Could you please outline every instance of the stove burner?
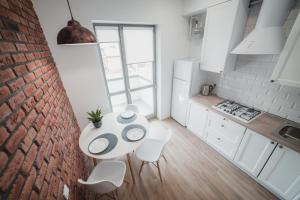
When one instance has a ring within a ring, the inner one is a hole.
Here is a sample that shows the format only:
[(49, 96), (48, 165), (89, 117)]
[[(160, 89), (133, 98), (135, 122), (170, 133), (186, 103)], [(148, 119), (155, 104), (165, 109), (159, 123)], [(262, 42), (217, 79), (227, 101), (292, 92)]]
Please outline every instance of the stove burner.
[(226, 100), (220, 103), (215, 106), (214, 107), (218, 110), (227, 114), (231, 115), (236, 118), (247, 123), (248, 123), (258, 117), (261, 113), (261, 111), (251, 108), (244, 106), (233, 101)]
[(253, 113), (251, 112), (255, 112), (255, 109), (251, 108), (250, 109), (249, 107), (247, 111)]

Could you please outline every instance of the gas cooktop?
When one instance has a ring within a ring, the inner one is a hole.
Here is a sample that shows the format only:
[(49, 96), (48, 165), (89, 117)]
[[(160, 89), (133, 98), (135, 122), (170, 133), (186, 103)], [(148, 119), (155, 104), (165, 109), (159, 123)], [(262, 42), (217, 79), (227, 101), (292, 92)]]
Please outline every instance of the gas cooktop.
[(227, 100), (226, 100), (212, 107), (215, 108), (217, 110), (227, 114), (233, 117), (246, 123), (249, 123), (255, 119), (262, 114), (262, 112), (253, 108), (250, 108), (246, 106), (239, 104), (233, 101)]

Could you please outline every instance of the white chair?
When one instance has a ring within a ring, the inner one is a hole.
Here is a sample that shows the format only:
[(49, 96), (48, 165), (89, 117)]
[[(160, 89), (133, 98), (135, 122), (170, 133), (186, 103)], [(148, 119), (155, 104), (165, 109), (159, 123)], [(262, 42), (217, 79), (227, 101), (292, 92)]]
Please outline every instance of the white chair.
[[(136, 157), (143, 161), (140, 167), (139, 174), (140, 175), (144, 166), (145, 162), (154, 164), (154, 166), (157, 167), (159, 175), (161, 181), (162, 183), (162, 178), (160, 168), (159, 161), (162, 156), (166, 161), (165, 155), (164, 157), (163, 152), (165, 146), (171, 138), (172, 134), (171, 130), (165, 130), (160, 134), (160, 138), (150, 139), (145, 140), (145, 141), (140, 147), (139, 146), (135, 152)], [(154, 163), (156, 162), (156, 166)], [(151, 133), (150, 136), (151, 138)]]
[(139, 113), (139, 109), (138, 109), (137, 105), (131, 104), (127, 104), (126, 109), (125, 107), (125, 111), (128, 110), (132, 111), (136, 113)]
[(88, 178), (87, 181), (83, 181), (82, 179), (78, 179), (78, 182), (83, 185), (84, 185), (90, 190), (96, 193), (96, 194), (105, 195), (106, 193), (109, 197), (108, 193), (112, 192), (112, 197), (110, 196), (111, 198), (116, 199), (117, 195), (117, 191), (116, 189), (121, 186), (124, 180), (124, 178), (126, 170), (126, 165), (124, 162), (120, 161), (103, 161), (99, 163), (98, 163)]
[(170, 139), (172, 135), (172, 131), (170, 129), (166, 129), (166, 128), (160, 125), (155, 125), (153, 126), (154, 125), (150, 126), (149, 130), (149, 134), (147, 138), (149, 139), (153, 139), (161, 141), (166, 141), (167, 143)]

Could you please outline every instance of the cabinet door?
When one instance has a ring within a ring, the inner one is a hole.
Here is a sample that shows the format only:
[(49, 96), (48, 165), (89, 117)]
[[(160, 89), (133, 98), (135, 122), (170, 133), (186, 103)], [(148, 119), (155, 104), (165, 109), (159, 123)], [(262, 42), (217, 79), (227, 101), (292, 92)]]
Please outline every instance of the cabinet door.
[(226, 61), (228, 55), (230, 39), (231, 39), (232, 29), (231, 22), (234, 21), (234, 15), (233, 6), (231, 1), (217, 5), (213, 6), (207, 9), (207, 13), (203, 40), (202, 53), (200, 67), (203, 70), (215, 72), (219, 73), (224, 69)]
[(278, 61), (276, 67), (275, 67), (271, 78), (272, 80), (281, 84), (297, 87), (300, 87), (300, 66), (299, 68), (300, 58), (299, 54), (300, 50), (300, 16), (299, 14), (290, 33), (286, 43), (281, 53)]
[(207, 118), (208, 109), (203, 106), (193, 102), (191, 102), (190, 105), (189, 117), (187, 123), (187, 127), (190, 131), (204, 139), (206, 137), (205, 134), (205, 129)]
[(260, 180), (268, 187), (283, 198), (289, 200), (294, 198), (300, 191), (300, 154), (288, 148), (281, 145), (278, 145), (272, 154), (270, 158), (263, 169), (258, 178)]
[(234, 159), (235, 163), (240, 167), (248, 172), (254, 176), (257, 177), (259, 173), (262, 169), (275, 147), (277, 143), (276, 143), (265, 137), (249, 129), (248, 128), (243, 138), (237, 153)]

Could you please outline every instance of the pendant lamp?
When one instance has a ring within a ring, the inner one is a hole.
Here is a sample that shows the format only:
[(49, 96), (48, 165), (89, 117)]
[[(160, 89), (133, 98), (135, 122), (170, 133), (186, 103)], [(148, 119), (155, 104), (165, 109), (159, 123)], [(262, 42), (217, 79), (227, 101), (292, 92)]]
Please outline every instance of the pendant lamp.
[(63, 44), (83, 44), (96, 43), (96, 38), (92, 32), (86, 28), (81, 26), (79, 22), (75, 20), (74, 20), (70, 6), (69, 1), (70, 0), (67, 0), (68, 6), (70, 12), (71, 18), (71, 20), (69, 20), (67, 26), (61, 29), (58, 34), (57, 37), (57, 43), (58, 45)]

